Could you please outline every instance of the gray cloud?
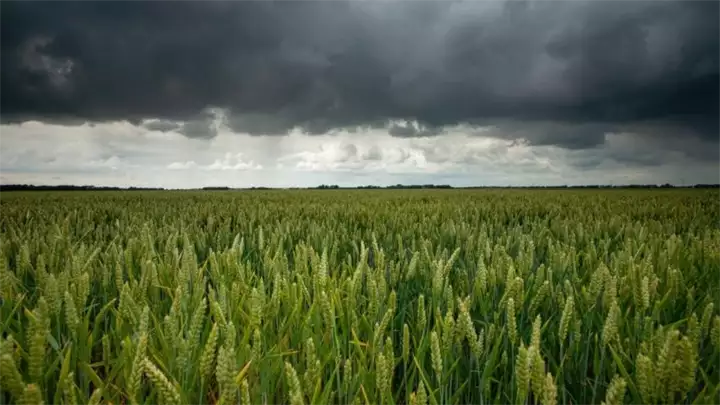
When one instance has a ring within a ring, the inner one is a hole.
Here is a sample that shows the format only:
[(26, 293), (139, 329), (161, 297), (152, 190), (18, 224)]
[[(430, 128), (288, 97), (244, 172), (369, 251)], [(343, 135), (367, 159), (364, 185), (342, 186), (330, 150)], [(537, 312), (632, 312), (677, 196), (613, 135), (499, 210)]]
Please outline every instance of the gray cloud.
[(212, 138), (217, 135), (217, 130), (213, 127), (212, 123), (205, 122), (201, 121), (192, 121), (184, 124), (178, 131), (182, 134), (192, 138)]
[(149, 130), (154, 131), (168, 132), (182, 128), (182, 124), (174, 121), (166, 120), (150, 120), (142, 125)]
[(431, 127), (413, 122), (411, 123), (391, 123), (388, 128), (388, 131), (390, 135), (401, 137), (411, 137), (434, 136), (438, 135), (442, 132), (440, 128), (436, 127)]
[[(283, 134), (295, 127), (313, 135), (347, 127), (386, 127), (392, 135), (402, 137), (441, 135), (445, 126), (496, 125), (498, 137), (526, 140), (535, 145), (557, 145), (571, 149), (591, 148), (604, 142), (604, 133), (632, 128), (665, 143), (674, 138), (698, 138), (717, 143), (720, 76), (717, 1), (672, 1), (582, 2), (571, 1), (373, 2), (26, 2), (4, 1), (2, 17), (1, 105), (3, 121), (42, 120), (109, 121), (159, 119), (145, 125), (149, 129), (179, 131), (189, 137), (213, 138), (218, 130), (203, 113), (210, 107), (226, 110), (224, 121), (233, 131), (272, 135)], [(417, 126), (399, 126), (394, 120), (416, 121)], [(674, 131), (661, 130), (670, 121)]]
[(180, 133), (191, 138), (200, 138), (207, 139), (215, 137), (218, 132), (217, 122), (218, 117), (216, 113), (206, 110), (202, 114), (198, 114), (198, 116), (184, 122), (181, 128), (177, 129)]
[(383, 152), (381, 148), (376, 145), (372, 145), (368, 150), (362, 157), (367, 160), (374, 161), (379, 161), (383, 159)]

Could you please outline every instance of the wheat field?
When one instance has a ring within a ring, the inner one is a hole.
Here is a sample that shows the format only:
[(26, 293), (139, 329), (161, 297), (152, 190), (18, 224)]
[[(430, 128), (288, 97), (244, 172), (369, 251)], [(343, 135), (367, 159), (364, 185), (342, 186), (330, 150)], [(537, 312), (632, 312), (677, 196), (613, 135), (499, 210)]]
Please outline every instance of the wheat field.
[(561, 404), (720, 403), (720, 201), (716, 190), (308, 190), (302, 191), (132, 192), (2, 193), (0, 206), (0, 404), (443, 404)]

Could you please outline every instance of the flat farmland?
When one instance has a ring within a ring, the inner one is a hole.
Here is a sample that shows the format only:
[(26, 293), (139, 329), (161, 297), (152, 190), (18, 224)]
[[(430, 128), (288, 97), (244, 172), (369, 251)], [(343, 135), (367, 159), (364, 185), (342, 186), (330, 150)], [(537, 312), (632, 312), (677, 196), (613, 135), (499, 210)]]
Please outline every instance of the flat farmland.
[(3, 192), (0, 199), (0, 403), (93, 404), (459, 404), (720, 403), (720, 201), (717, 190), (342, 190), (21, 192)]

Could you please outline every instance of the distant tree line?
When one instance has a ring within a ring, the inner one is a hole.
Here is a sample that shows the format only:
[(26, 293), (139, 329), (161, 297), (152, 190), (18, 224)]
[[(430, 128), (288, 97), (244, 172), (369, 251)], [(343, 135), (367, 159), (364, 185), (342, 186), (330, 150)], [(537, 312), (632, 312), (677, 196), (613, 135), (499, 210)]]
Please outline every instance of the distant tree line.
[(453, 187), (449, 185), (437, 185), (433, 184), (415, 185), (409, 185), (398, 184), (394, 185), (390, 185), (385, 187), (375, 186), (374, 185), (360, 186), (355, 188), (362, 189), (379, 189), (383, 188), (388, 189), (452, 189)]
[[(720, 184), (699, 184), (687, 186), (675, 186), (667, 183), (659, 185), (655, 184), (637, 185), (572, 185), (550, 186), (479, 186), (453, 187), (449, 185), (436, 185), (432, 184), (416, 185), (407, 185), (399, 184), (380, 187), (382, 186), (369, 185), (353, 187), (341, 187), (337, 185), (329, 185), (323, 184), (316, 187), (307, 188), (295, 187), (289, 188), (294, 190), (307, 189), (329, 190), (346, 189), (657, 189), (680, 188), (709, 189), (720, 189)], [(8, 184), (0, 186), (0, 191), (124, 191), (137, 191), (141, 190), (150, 191), (167, 190), (164, 188), (138, 187), (129, 187), (125, 188), (119, 187), (93, 186), (59, 185), (55, 186), (43, 185)], [(217, 186), (219, 187), (204, 187), (196, 190), (271, 190), (275, 188), (267, 187), (235, 188)]]
[(54, 186), (48, 185), (36, 185), (14, 184), (10, 184), (6, 185), (0, 185), (0, 191), (110, 191), (133, 190), (166, 190), (163, 188), (135, 187), (120, 188), (122, 187), (100, 186), (95, 186), (85, 185), (81, 186), (75, 185), (58, 185)]
[(340, 187), (337, 185), (320, 185), (315, 189), (619, 189), (629, 188), (632, 189), (641, 189), (648, 188), (652, 189), (661, 188), (720, 188), (720, 184), (699, 184), (688, 186), (675, 186), (668, 183), (659, 185), (655, 184), (635, 185), (571, 185), (549, 186), (476, 186), (454, 187), (450, 185), (437, 185), (433, 184), (415, 185), (405, 185), (401, 184), (391, 185), (383, 187), (374, 185), (370, 185), (353, 187)]

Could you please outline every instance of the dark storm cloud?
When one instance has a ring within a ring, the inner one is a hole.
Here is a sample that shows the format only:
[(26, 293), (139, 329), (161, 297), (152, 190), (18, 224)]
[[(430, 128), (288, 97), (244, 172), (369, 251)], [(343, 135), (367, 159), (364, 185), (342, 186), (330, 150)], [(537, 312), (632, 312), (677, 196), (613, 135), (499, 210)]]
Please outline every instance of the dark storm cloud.
[[(282, 134), (295, 127), (310, 133), (324, 133), (340, 127), (387, 126), (395, 136), (422, 136), (439, 134), (443, 126), (458, 124), (498, 125), (506, 137), (522, 137), (535, 144), (554, 144), (571, 148), (588, 148), (602, 142), (604, 133), (613, 128), (639, 127), (637, 123), (673, 122), (684, 134), (717, 142), (719, 70), (718, 53), (718, 3), (714, 1), (665, 1), (561, 2), (557, 1), (459, 2), (267, 2), (3, 2), (2, 7), (1, 107), (3, 121), (76, 119), (90, 121), (159, 119), (163, 122), (188, 121), (179, 130), (189, 137), (213, 137), (217, 130), (206, 120), (192, 118), (212, 107), (226, 110), (225, 122), (232, 130), (257, 134)], [(398, 118), (419, 123), (415, 128), (390, 124)], [(149, 124), (160, 130), (173, 125)]]
[(534, 121), (529, 126), (527, 122), (506, 120), (494, 122), (490, 129), (486, 128), (476, 134), (499, 138), (525, 140), (532, 144), (541, 146), (560, 145), (571, 150), (591, 148), (603, 144), (607, 133), (623, 127), (622, 125), (615, 125), (599, 122), (585, 122), (577, 123), (557, 121)]

